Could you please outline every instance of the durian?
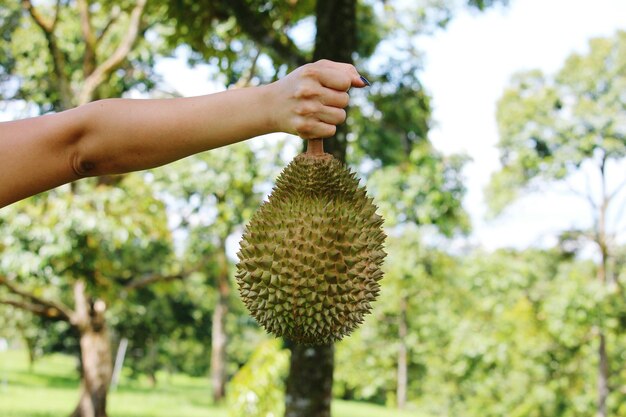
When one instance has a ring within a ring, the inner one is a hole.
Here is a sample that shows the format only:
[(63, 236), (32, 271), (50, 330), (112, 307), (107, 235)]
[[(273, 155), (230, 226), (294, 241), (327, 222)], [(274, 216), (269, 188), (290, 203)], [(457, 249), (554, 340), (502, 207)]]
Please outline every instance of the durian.
[(363, 316), (371, 311), (371, 304), (378, 295), (382, 276), (381, 265), (386, 254), (383, 249), (385, 235), (382, 229), (383, 220), (376, 212), (377, 208), (354, 173), (329, 154), (322, 152), (321, 140), (309, 141), (309, 149), (296, 157), (280, 174), (268, 199), (255, 214), (245, 229), (240, 246), (236, 277), (241, 297), (251, 314), (267, 331), (302, 344), (328, 344), (350, 333), (363, 321)]

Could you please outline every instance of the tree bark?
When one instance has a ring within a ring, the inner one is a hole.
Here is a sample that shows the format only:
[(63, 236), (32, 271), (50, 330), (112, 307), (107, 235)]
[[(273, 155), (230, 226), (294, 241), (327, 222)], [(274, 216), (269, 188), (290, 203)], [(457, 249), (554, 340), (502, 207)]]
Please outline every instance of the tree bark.
[(408, 380), (408, 351), (406, 342), (406, 338), (408, 333), (407, 314), (407, 299), (403, 296), (400, 300), (400, 312), (398, 318), (398, 334), (399, 340), (397, 370), (397, 391), (396, 395), (397, 399), (397, 408), (404, 409), (406, 405)]
[[(334, 345), (329, 345), (308, 347), (287, 343), (291, 351), (290, 372), (287, 380), (285, 417), (330, 417), (334, 360)], [(356, 0), (316, 0), (316, 32), (314, 60), (327, 59), (347, 63), (353, 63), (353, 54), (356, 49)], [(324, 140), (324, 149), (342, 162), (346, 161), (347, 138), (348, 130), (347, 124), (338, 125), (337, 134), (332, 138)]]
[(85, 292), (85, 283), (79, 279), (74, 287), (74, 295), (76, 306), (76, 311), (72, 321), (80, 333), (81, 374), (80, 397), (79, 402), (70, 417), (106, 417), (107, 395), (112, 372), (112, 360), (109, 336), (105, 321), (106, 304), (101, 300), (96, 300), (93, 304), (89, 301)]
[(609, 393), (608, 378), (609, 380), (609, 367), (606, 346), (606, 338), (604, 333), (600, 330), (598, 352), (599, 358), (598, 381), (598, 406), (597, 417), (607, 417), (607, 409), (606, 404)]
[(290, 371), (287, 381), (285, 417), (330, 417), (334, 360), (334, 348), (333, 344), (322, 346), (302, 346), (288, 341), (288, 346), (291, 350)]
[(24, 9), (28, 11), (32, 19), (43, 32), (47, 43), (48, 49), (51, 55), (53, 67), (53, 72), (51, 75), (51, 81), (54, 84), (59, 95), (59, 102), (57, 105), (59, 111), (71, 108), (74, 104), (72, 99), (73, 95), (69, 77), (66, 71), (66, 53), (58, 46), (58, 38), (54, 32), (55, 30), (59, 15), (60, 2), (57, 3), (52, 21), (47, 21), (34, 6), (30, 0), (22, 0), (22, 5)]
[(80, 388), (80, 397), (78, 405), (71, 415), (73, 417), (107, 417), (106, 411), (108, 388), (112, 369), (111, 354), (108, 333), (104, 328), (99, 331), (90, 330), (80, 334), (80, 346), (82, 362), (82, 372)]
[[(316, 7), (317, 30), (315, 42), (314, 60), (325, 59), (347, 63), (353, 63), (353, 54), (356, 49), (356, 0), (318, 0)], [(342, 162), (346, 162), (347, 135), (349, 131), (348, 127), (345, 123), (338, 126), (335, 136), (324, 141), (325, 151), (333, 155)]]
[(228, 271), (228, 264), (226, 256), (226, 249), (224, 244), (220, 253), (220, 269), (217, 277), (217, 281), (218, 296), (212, 320), (212, 341), (211, 364), (211, 379), (214, 403), (220, 402), (225, 397), (226, 373), (226, 348), (228, 339), (225, 327), (226, 316), (228, 312), (228, 298), (230, 290), (230, 285)]
[[(608, 246), (606, 224), (606, 216), (608, 208), (609, 200), (606, 183), (606, 155), (603, 155), (599, 166), (601, 182), (601, 201), (597, 218), (596, 231), (596, 243), (599, 248), (601, 257), (598, 272), (598, 278), (605, 286), (610, 281), (608, 275), (609, 251)], [(609, 365), (606, 343), (606, 336), (601, 322), (599, 328), (598, 362), (597, 403), (597, 417), (607, 417), (607, 399), (610, 392), (609, 383), (610, 370)]]

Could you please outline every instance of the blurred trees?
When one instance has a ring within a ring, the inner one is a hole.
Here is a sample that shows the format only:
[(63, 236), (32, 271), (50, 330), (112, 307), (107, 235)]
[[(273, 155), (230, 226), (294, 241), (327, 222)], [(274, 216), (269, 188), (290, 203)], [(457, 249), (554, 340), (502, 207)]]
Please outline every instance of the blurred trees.
[[(624, 344), (623, 324), (618, 324), (624, 308), (623, 301), (614, 300), (622, 307), (607, 307), (607, 301), (612, 298), (598, 284), (587, 279), (597, 269), (593, 262), (573, 259), (559, 249), (514, 251), (500, 250), (490, 253), (478, 251), (459, 258), (417, 243), (403, 250), (396, 245), (402, 243), (393, 239), (389, 246), (391, 255), (398, 257), (389, 263), (388, 279), (393, 281), (383, 288), (380, 305), (353, 336), (340, 343), (337, 350), (338, 376), (335, 394), (344, 398), (373, 401), (390, 405), (397, 403), (397, 343), (402, 343), (397, 335), (400, 328), (398, 285), (407, 284), (403, 291), (409, 291), (406, 339), (410, 348), (407, 352), (407, 405), (429, 415), (497, 416), (561, 416), (594, 415), (594, 385), (597, 362), (592, 360), (596, 339), (587, 329), (599, 316), (611, 323), (612, 331), (607, 335), (615, 347), (609, 354), (611, 360), (623, 364)], [(623, 415), (624, 394), (620, 391), (609, 402), (612, 415)], [(624, 387), (626, 376), (622, 372), (613, 379), (614, 387)]]
[(3, 217), (9, 220), (0, 226), (0, 244), (4, 247), (0, 261), (0, 284), (5, 290), (0, 298), (1, 303), (20, 308), (50, 320), (62, 321), (70, 325), (79, 339), (82, 383), (82, 396), (74, 415), (106, 415), (106, 396), (111, 370), (111, 356), (109, 334), (106, 316), (109, 306), (119, 301), (119, 294), (163, 278), (179, 278), (176, 263), (166, 261), (172, 257), (170, 233), (165, 222), (164, 204), (154, 198), (151, 191), (138, 175), (128, 175), (115, 188), (82, 181), (72, 187), (66, 186), (37, 197), (36, 201), (22, 201), (3, 209)]
[[(81, 395), (73, 416), (105, 416), (107, 393), (112, 367), (107, 309), (118, 300), (119, 292), (150, 284), (166, 275), (178, 279), (180, 271), (172, 260), (172, 244), (163, 203), (157, 200), (141, 175), (134, 174), (124, 177), (105, 177), (84, 180), (52, 191), (4, 209), (2, 213), (0, 284), (4, 289), (1, 302), (26, 310), (50, 320), (58, 320), (69, 324), (79, 339), (81, 372)], [(13, 109), (31, 115), (64, 110), (98, 98), (117, 97), (132, 88), (145, 90), (153, 85), (154, 44), (149, 44), (144, 35), (159, 18), (160, 8), (156, 5), (147, 6), (146, 0), (134, 2), (91, 2), (80, 0), (70, 3), (60, 1), (39, 3), (24, 0), (0, 6), (2, 36), (0, 42), (0, 98)]]
[(282, 349), (279, 340), (268, 340), (259, 344), (247, 363), (239, 370), (230, 383), (227, 398), (230, 415), (234, 417), (244, 416), (256, 417), (279, 416), (284, 413), (284, 381), (289, 361), (289, 353), (287, 349)]
[[(262, 151), (255, 153), (248, 144), (243, 143), (205, 153), (170, 165), (155, 171), (157, 181), (165, 199), (170, 200), (178, 212), (176, 229), (187, 234), (184, 248), (186, 261), (203, 265), (202, 272), (211, 279), (206, 284), (216, 289), (217, 300), (212, 308), (213, 312), (211, 322), (211, 377), (214, 401), (219, 401), (224, 398), (227, 375), (227, 348), (229, 336), (226, 327), (226, 321), (231, 305), (233, 275), (231, 271), (232, 263), (228, 256), (227, 238), (242, 229), (244, 222), (250, 218), (253, 211), (261, 202), (261, 182), (264, 177)], [(266, 168), (272, 166), (271, 159), (265, 162)]]
[(0, 44), (0, 97), (6, 101), (20, 101), (34, 108), (30, 114), (64, 110), (99, 98), (118, 97), (132, 88), (147, 91), (155, 84), (153, 64), (162, 44), (154, 35), (150, 43), (144, 36), (162, 17), (162, 7), (144, 0), (119, 2), (79, 0), (70, 4), (61, 1), (40, 3), (23, 0), (19, 2), (10, 2), (0, 8), (0, 19), (3, 35)]
[[(586, 188), (569, 186), (571, 192), (580, 198), (593, 219), (589, 230), (568, 231), (567, 239), (586, 238), (596, 246), (599, 256), (598, 268), (595, 275), (607, 291), (625, 296), (624, 288), (616, 273), (613, 255), (618, 231), (626, 203), (620, 200), (626, 181), (622, 165), (626, 154), (626, 101), (623, 96), (626, 89), (626, 32), (620, 31), (613, 38), (591, 39), (587, 55), (575, 54), (569, 57), (560, 71), (552, 78), (535, 71), (518, 74), (499, 102), (497, 116), (501, 139), (499, 143), (503, 168), (492, 179), (488, 193), (490, 204), (495, 211), (499, 211), (516, 197), (520, 190), (539, 187), (545, 183), (561, 181), (567, 184), (576, 175), (585, 179)], [(607, 351), (607, 321), (601, 316), (597, 316), (597, 320), (590, 323), (590, 330), (598, 334), (598, 416), (607, 416), (607, 399), (610, 393), (611, 368)]]

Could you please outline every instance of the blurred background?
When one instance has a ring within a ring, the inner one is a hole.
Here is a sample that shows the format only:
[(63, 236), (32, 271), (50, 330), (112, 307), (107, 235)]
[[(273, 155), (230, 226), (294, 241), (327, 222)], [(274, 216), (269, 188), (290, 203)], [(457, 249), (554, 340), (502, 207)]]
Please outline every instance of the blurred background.
[(304, 63), (323, 58), (352, 63), (373, 82), (371, 88), (351, 92), (349, 118), (325, 148), (356, 170), (385, 219), (387, 256), (381, 294), (361, 328), (335, 346), (302, 347), (265, 335), (240, 302), (234, 278), (236, 254), (243, 227), (271, 190), (276, 175), (304, 146), (299, 138), (278, 133), (202, 154), (151, 171), (82, 180), (0, 209), (0, 415), (10, 417), (77, 416), (264, 416), (313, 417), (470, 416), (626, 416), (626, 3), (622, 0), (571, 1), (561, 0), (199, 0), (7, 0), (0, 5), (0, 120), (6, 121), (60, 111), (98, 99), (190, 96), (269, 83)]

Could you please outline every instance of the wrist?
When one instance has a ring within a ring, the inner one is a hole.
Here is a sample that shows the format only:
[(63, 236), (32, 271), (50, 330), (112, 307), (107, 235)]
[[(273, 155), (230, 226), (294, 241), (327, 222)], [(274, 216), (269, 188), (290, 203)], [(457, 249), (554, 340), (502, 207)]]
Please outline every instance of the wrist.
[(278, 100), (278, 95), (276, 82), (269, 84), (257, 87), (259, 94), (259, 108), (261, 115), (261, 119), (265, 130), (269, 133), (279, 132), (283, 131), (281, 127), (279, 105), (280, 107), (280, 100)]

